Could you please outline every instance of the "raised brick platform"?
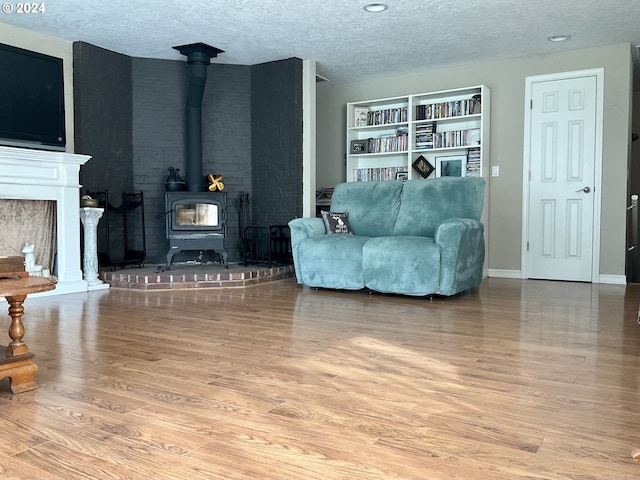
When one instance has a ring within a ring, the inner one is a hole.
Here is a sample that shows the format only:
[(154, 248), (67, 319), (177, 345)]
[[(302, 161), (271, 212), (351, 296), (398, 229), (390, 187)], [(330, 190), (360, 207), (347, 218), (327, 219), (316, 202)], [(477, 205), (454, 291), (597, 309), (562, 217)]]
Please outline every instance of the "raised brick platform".
[(119, 270), (112, 272), (106, 271), (100, 272), (100, 278), (114, 288), (125, 288), (141, 290), (158, 290), (181, 289), (239, 287), (244, 287), (287, 278), (295, 276), (293, 265), (278, 266), (229, 264), (231, 268), (227, 269), (218, 264), (209, 265), (175, 264), (170, 271), (159, 271), (158, 265), (148, 265), (143, 268), (131, 268)]

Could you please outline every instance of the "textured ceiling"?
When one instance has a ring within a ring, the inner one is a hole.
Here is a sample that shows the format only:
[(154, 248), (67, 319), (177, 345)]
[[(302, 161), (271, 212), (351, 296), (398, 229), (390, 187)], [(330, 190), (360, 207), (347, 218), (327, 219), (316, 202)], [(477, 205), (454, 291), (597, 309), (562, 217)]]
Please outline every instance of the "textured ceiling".
[[(0, 21), (71, 41), (83, 41), (130, 56), (169, 59), (184, 59), (172, 46), (202, 41), (225, 51), (213, 62), (235, 64), (253, 64), (293, 57), (316, 60), (319, 74), (336, 83), (358, 81), (362, 79), (482, 60), (496, 60), (621, 43), (640, 45), (640, 0), (440, 0), (436, 2), (421, 0), (387, 0), (388, 10), (377, 14), (365, 12), (362, 7), (367, 2), (355, 0), (152, 0), (44, 0), (45, 12), (36, 14), (0, 13)], [(567, 33), (573, 37), (567, 42), (555, 44), (545, 40), (548, 35)]]

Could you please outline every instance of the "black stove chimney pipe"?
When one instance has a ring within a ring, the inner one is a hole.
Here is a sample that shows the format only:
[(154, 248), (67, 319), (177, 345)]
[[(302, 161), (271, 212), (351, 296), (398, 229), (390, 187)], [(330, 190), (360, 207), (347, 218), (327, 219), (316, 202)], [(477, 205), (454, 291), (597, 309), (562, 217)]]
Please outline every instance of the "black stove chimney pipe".
[(202, 160), (202, 121), (201, 117), (203, 96), (207, 77), (207, 68), (210, 63), (210, 59), (225, 51), (202, 43), (195, 43), (172, 47), (187, 57), (188, 71), (188, 90), (186, 104), (186, 180), (188, 192), (199, 192), (205, 190)]

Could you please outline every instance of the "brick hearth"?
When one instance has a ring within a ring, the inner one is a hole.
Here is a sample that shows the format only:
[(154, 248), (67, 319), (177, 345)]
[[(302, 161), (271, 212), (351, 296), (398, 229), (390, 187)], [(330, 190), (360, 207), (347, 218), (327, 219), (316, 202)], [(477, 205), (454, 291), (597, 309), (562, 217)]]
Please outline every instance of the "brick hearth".
[(100, 272), (100, 278), (114, 288), (125, 288), (141, 290), (157, 290), (209, 288), (244, 287), (291, 277), (295, 275), (293, 265), (279, 266), (252, 265), (248, 266), (233, 264), (227, 270), (218, 264), (210, 265), (175, 264), (170, 271), (158, 271), (158, 265), (123, 269), (111, 272), (107, 271)]

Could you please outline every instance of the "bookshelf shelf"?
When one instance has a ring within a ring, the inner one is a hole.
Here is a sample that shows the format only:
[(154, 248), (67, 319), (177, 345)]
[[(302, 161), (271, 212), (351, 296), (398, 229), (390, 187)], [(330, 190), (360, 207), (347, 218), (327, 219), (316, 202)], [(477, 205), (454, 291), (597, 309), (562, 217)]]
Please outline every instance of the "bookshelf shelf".
[(452, 116), (440, 118), (428, 119), (416, 119), (411, 122), (416, 124), (434, 122), (440, 123), (449, 121), (456, 122), (463, 120), (474, 120), (479, 119), (483, 116), (480, 114), (468, 114), (470, 115)]
[(368, 158), (372, 157), (391, 156), (402, 154), (406, 155), (408, 153), (407, 149), (402, 151), (392, 151), (382, 152), (364, 153), (358, 154), (360, 153), (352, 154), (351, 155), (351, 156), (356, 157)]
[(490, 106), (490, 91), (485, 85), (367, 101), (347, 103), (347, 146), (346, 181), (386, 180), (405, 177), (411, 179), (424, 178), (422, 174), (412, 165), (418, 160), (427, 162), (434, 167), (430, 176), (436, 176), (436, 164), (442, 161), (442, 156), (465, 157), (463, 175), (488, 177)]
[(411, 151), (413, 153), (420, 153), (418, 154), (431, 153), (429, 152), (435, 153), (453, 151), (464, 149), (470, 149), (481, 148), (480, 144), (476, 145), (467, 145), (447, 147), (431, 148), (423, 149), (417, 148)]
[(378, 125), (371, 125), (356, 127), (350, 127), (350, 130), (358, 131), (362, 130), (363, 131), (373, 131), (384, 130), (402, 127), (408, 127), (407, 121), (402, 123), (397, 123)]

